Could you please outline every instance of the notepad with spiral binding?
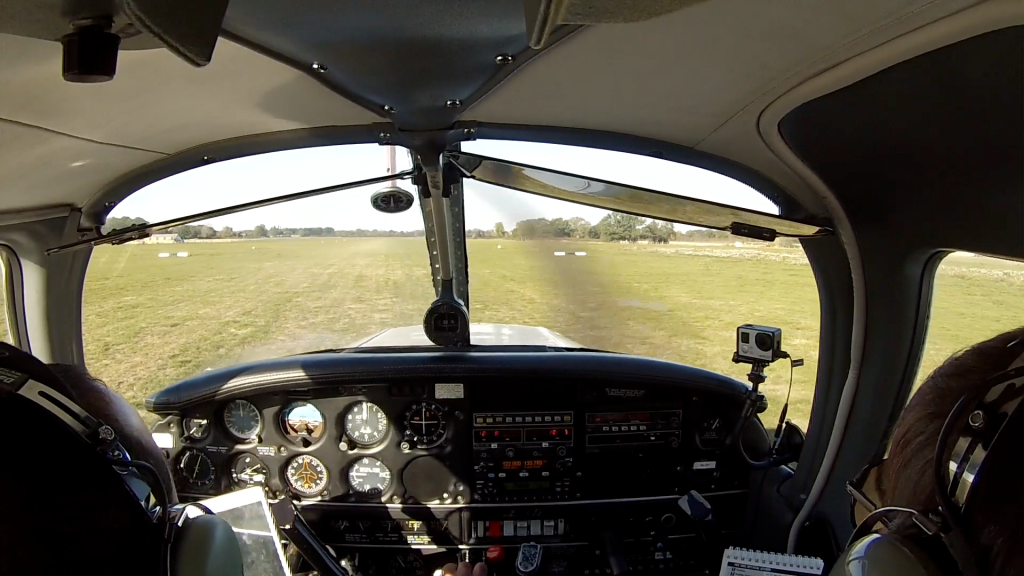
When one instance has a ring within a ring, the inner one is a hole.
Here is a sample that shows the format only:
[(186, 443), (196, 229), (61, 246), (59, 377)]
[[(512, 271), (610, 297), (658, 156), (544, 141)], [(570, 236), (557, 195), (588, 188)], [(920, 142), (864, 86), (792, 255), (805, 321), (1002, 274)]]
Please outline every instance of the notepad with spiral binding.
[(755, 551), (730, 547), (724, 552), (721, 570), (718, 576), (764, 576), (770, 574), (790, 576), (821, 575), (824, 568), (824, 563), (821, 559), (801, 556)]

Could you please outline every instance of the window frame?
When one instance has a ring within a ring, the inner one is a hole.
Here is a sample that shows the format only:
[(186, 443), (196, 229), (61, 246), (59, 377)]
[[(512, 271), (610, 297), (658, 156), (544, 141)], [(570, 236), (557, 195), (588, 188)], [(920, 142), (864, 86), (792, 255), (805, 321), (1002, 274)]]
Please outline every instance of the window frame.
[(3, 287), (5, 291), (2, 305), (6, 314), (7, 326), (12, 345), (19, 348), (26, 349), (27, 339), (24, 334), (27, 334), (23, 302), (24, 298), (23, 279), (20, 259), (12, 248), (6, 244), (0, 244), (0, 271), (3, 275)]

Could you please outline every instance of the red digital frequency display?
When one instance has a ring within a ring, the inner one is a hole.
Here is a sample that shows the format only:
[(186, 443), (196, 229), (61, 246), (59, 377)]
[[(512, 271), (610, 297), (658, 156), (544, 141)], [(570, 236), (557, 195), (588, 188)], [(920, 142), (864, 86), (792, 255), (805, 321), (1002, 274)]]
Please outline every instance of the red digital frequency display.
[(529, 470), (542, 469), (547, 465), (548, 461), (543, 459), (535, 459), (531, 460), (510, 460), (502, 461), (502, 470)]
[(548, 442), (563, 442), (572, 440), (572, 428), (564, 427), (556, 428), (527, 428), (525, 437), (527, 443)]
[(476, 443), (522, 443), (523, 439), (523, 429), (485, 429), (483, 430), (474, 430), (475, 434), (474, 438)]

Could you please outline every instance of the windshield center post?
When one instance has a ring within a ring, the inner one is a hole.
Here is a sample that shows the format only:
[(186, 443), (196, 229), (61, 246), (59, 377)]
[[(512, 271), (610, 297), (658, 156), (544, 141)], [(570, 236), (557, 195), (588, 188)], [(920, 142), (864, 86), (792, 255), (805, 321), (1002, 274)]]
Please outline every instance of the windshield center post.
[(413, 151), (420, 177), (415, 179), (421, 201), (432, 275), (437, 297), (428, 309), (423, 320), (424, 332), (433, 343), (443, 346), (466, 346), (470, 344), (470, 335), (465, 243), (463, 214), (461, 208), (461, 172), (445, 164), (452, 164), (445, 156), (446, 146), (426, 144)]

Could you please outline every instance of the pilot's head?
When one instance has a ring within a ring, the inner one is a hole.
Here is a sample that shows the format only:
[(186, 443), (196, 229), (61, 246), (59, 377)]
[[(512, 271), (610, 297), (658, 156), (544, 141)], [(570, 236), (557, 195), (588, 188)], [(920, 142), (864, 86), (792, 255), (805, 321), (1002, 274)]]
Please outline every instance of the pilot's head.
[[(64, 573), (157, 575), (161, 568), (162, 525), (153, 522), (114, 469), (80, 436), (76, 437), (56, 416), (15, 394), (0, 394), (0, 455), (3, 459), (0, 492), (0, 574), (57, 574)], [(94, 417), (112, 427), (121, 445), (134, 461), (146, 461), (163, 477), (173, 499), (173, 486), (166, 463), (134, 408), (78, 367), (48, 366), (6, 344), (0, 344), (0, 380), (10, 379), (19, 372), (70, 399)]]
[[(934, 469), (936, 445), (947, 418), (961, 398), (976, 392), (988, 379), (1016, 365), (1024, 352), (1024, 328), (1019, 328), (978, 344), (951, 357), (928, 377), (907, 405), (895, 428), (888, 456), (868, 479), (865, 490), (880, 506), (899, 506), (921, 511), (935, 510), (938, 500)], [(1024, 418), (1010, 419), (999, 435), (1000, 450), (985, 461), (962, 519), (965, 539), (983, 572), (1011, 576), (1024, 575), (1024, 449), (1020, 448), (1024, 442)], [(893, 532), (916, 528), (906, 521), (894, 528)], [(948, 463), (954, 445), (950, 441), (943, 458)], [(966, 426), (966, 414), (962, 422), (953, 423), (958, 427)]]

